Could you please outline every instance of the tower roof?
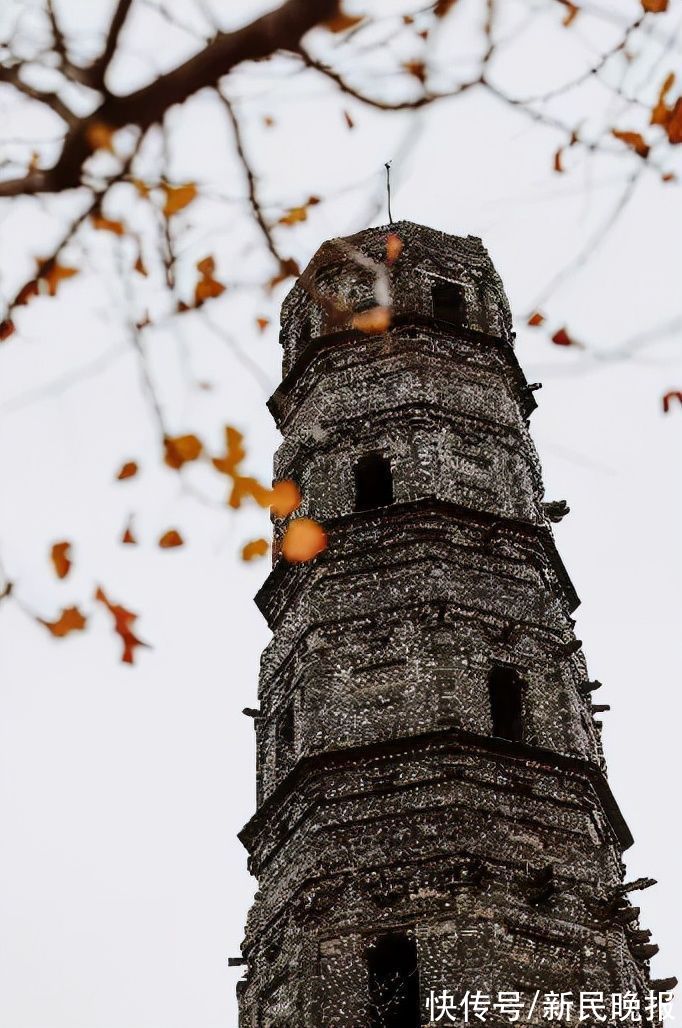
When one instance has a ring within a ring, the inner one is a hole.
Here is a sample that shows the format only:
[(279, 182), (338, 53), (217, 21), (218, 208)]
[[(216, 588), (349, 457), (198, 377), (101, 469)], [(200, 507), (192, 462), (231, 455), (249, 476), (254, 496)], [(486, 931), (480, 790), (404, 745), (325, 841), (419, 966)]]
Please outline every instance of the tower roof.
[(336, 269), (345, 264), (371, 274), (372, 266), (386, 265), (386, 241), (389, 236), (397, 237), (403, 245), (396, 271), (419, 271), (426, 275), (450, 279), (468, 279), (473, 288), (487, 292), (491, 308), (495, 308), (500, 320), (493, 328), (511, 344), (513, 340), (511, 314), (502, 283), (489, 254), (481, 239), (475, 235), (457, 236), (409, 220), (401, 220), (390, 224), (366, 228), (349, 236), (333, 238), (322, 243), (285, 299), (282, 308), (282, 326), (290, 323), (302, 306), (319, 294), (319, 277), (327, 266)]

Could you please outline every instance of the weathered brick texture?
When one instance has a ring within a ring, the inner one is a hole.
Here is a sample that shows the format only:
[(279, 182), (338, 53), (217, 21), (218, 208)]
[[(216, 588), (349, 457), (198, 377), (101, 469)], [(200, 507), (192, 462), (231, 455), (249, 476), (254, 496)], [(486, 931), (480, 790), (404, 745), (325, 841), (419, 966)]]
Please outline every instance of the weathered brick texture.
[[(258, 810), (241, 834), (260, 885), (242, 944), (248, 971), (239, 986), (241, 1028), (345, 1028), (429, 1024), (425, 1002), (429, 989), (644, 992), (650, 988), (646, 941), (623, 885), (622, 851), (633, 841), (608, 787), (586, 667), (571, 614), (579, 602), (553, 542), (537, 454), (527, 427), (535, 399), (515, 358), (509, 307), (502, 284), (480, 239), (451, 237), (409, 222), (391, 227), (405, 247), (392, 267), (385, 262), (386, 227), (324, 244), (289, 295), (282, 308), (283, 382), (269, 403), (284, 437), (275, 459), (275, 479), (293, 477), (303, 489), (302, 513), (325, 523), (328, 549), (309, 564), (289, 565), (278, 553), (286, 522), (275, 522), (274, 567), (256, 599), (274, 634), (262, 657), (257, 742)], [(416, 953), (422, 1020), (396, 1020), (378, 1010), (371, 969), (373, 949), (384, 936), (407, 940)], [(392, 495), (385, 505), (360, 509), (356, 470), (369, 453), (389, 464)], [(354, 330), (353, 314), (378, 302), (393, 309), (392, 325), (382, 332)], [(441, 295), (453, 282), (455, 299), (444, 309)], [(517, 722), (510, 721), (508, 698), (515, 697)], [(497, 673), (505, 696), (494, 693)]]

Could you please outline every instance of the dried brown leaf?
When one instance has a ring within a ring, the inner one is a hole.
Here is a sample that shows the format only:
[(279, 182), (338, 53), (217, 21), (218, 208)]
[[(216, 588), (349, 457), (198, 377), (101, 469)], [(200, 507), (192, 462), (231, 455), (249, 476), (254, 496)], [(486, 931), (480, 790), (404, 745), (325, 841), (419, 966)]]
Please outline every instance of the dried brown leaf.
[(72, 565), (71, 556), (71, 544), (68, 540), (52, 544), (50, 554), (50, 558), (56, 574), (59, 579), (64, 579), (68, 574)]
[(333, 33), (341, 33), (347, 31), (361, 23), (364, 19), (364, 15), (350, 15), (340, 10), (335, 16), (322, 23), (323, 27)]
[(406, 72), (419, 80), (423, 84), (426, 82), (427, 70), (424, 61), (415, 59), (403, 63), (402, 67)]
[(0, 321), (0, 342), (6, 341), (15, 331), (15, 327), (14, 322), (10, 319), (7, 319)]
[(201, 276), (195, 287), (195, 306), (200, 307), (206, 300), (218, 297), (224, 293), (226, 288), (225, 285), (215, 278), (214, 274), (215, 270), (215, 261), (212, 256), (208, 256), (197, 262), (196, 266)]
[(193, 183), (188, 183), (178, 186), (172, 186), (166, 182), (161, 185), (165, 195), (165, 202), (163, 208), (163, 212), (166, 217), (171, 217), (184, 209), (196, 199), (198, 192), (196, 185)]
[(133, 628), (138, 616), (121, 605), (113, 603), (108, 599), (102, 588), (98, 587), (95, 594), (95, 599), (106, 607), (114, 620), (114, 629), (121, 639), (123, 644), (121, 660), (126, 663), (134, 663), (135, 652), (138, 646), (148, 646), (135, 635)]
[(138, 474), (139, 467), (136, 461), (128, 461), (123, 464), (117, 473), (116, 478), (119, 482), (128, 479)]
[(668, 413), (671, 407), (672, 400), (678, 401), (682, 406), (682, 390), (672, 390), (663, 395), (662, 401), (663, 412)]
[(108, 231), (118, 236), (123, 236), (126, 231), (125, 225), (121, 221), (110, 219), (99, 213), (93, 213), (91, 216), (91, 221), (95, 230)]
[(634, 151), (640, 156), (644, 158), (648, 156), (650, 148), (640, 133), (631, 131), (624, 131), (613, 129), (612, 135)]
[(184, 545), (184, 540), (178, 530), (174, 529), (169, 529), (160, 536), (158, 544), (161, 549), (168, 549), (180, 547)]
[(456, 4), (457, 0), (437, 0), (434, 6), (434, 14), (439, 18), (444, 18)]
[(241, 551), (241, 557), (243, 561), (248, 562), (252, 560), (266, 555), (269, 550), (269, 544), (266, 539), (260, 538), (249, 542), (244, 545)]
[(55, 638), (62, 638), (74, 631), (81, 631), (87, 626), (87, 618), (75, 607), (70, 607), (62, 610), (59, 617), (56, 621), (50, 622), (44, 619), (38, 619), (50, 632)]
[(117, 130), (112, 126), (102, 121), (93, 121), (87, 126), (85, 134), (87, 143), (89, 147), (93, 152), (100, 149), (105, 150), (111, 153), (115, 153), (113, 139)]
[(197, 460), (203, 452), (203, 444), (195, 434), (187, 434), (180, 436), (164, 438), (164, 461), (167, 465), (175, 470), (179, 469), (186, 463)]

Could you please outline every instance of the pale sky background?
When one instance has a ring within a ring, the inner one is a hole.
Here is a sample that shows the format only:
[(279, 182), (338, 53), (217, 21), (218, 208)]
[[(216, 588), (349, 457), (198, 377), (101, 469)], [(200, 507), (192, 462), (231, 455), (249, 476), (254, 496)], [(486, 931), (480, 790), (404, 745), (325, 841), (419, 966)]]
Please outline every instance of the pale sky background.
[[(224, 487), (206, 467), (191, 468), (182, 480), (159, 462), (157, 433), (125, 323), (127, 298), (114, 273), (116, 261), (129, 268), (136, 251), (91, 231), (68, 255), (91, 268), (66, 284), (56, 300), (38, 299), (18, 318), (18, 333), (0, 351), (0, 551), (22, 605), (49, 619), (74, 602), (93, 615), (89, 631), (57, 642), (14, 602), (3, 603), (0, 620), (0, 1024), (9, 1028), (236, 1028), (235, 956), (254, 886), (236, 833), (254, 810), (255, 777), (252, 722), (239, 712), (255, 704), (259, 654), (269, 634), (251, 599), (267, 573), (266, 561), (243, 565), (237, 555), (242, 543), (269, 530), (262, 511), (221, 509)], [(531, 426), (544, 466), (547, 499), (567, 498), (572, 512), (555, 530), (560, 550), (582, 600), (577, 616), (591, 675), (605, 682), (594, 701), (611, 703), (603, 731), (610, 783), (637, 842), (626, 855), (629, 877), (653, 876), (660, 884), (635, 898), (661, 952), (652, 963), (655, 977), (682, 972), (679, 861), (682, 696), (679, 677), (682, 580), (680, 446), (682, 405), (662, 416), (661, 396), (682, 386), (679, 328), (626, 358), (619, 349), (628, 339), (678, 318), (682, 241), (679, 190), (644, 170), (622, 215), (604, 236), (600, 232), (640, 163), (614, 142), (610, 156), (570, 151), (562, 177), (551, 170), (560, 135), (480, 92), (422, 111), (412, 135), (408, 115), (384, 116), (337, 96), (325, 82), (280, 59), (232, 74), (229, 82), (271, 219), (313, 194), (323, 198), (304, 225), (277, 230), (282, 251), (306, 262), (323, 239), (382, 222), (382, 162), (394, 158), (394, 216), (485, 239), (517, 314), (518, 356), (529, 379), (544, 382)], [(285, 289), (269, 296), (256, 285), (273, 272), (243, 207), (244, 183), (220, 106), (206, 93), (170, 114), (172, 177), (201, 182), (202, 198), (177, 220), (180, 288), (191, 293), (196, 259), (215, 253), (221, 280), (241, 284), (204, 309), (218, 333), (200, 315), (187, 314), (144, 336), (150, 367), (171, 430), (198, 432), (217, 453), (226, 422), (246, 431), (249, 469), (266, 480), (277, 437), (264, 403), (279, 377), (276, 313)], [(575, 78), (618, 39), (618, 27), (584, 13), (566, 30), (558, 2), (503, 0), (499, 34), (509, 39), (495, 73), (514, 95), (536, 95)], [(53, 243), (78, 198), (0, 204), (0, 289), (5, 298)], [(124, 92), (196, 48), (198, 40), (161, 19), (150, 4), (139, 6), (111, 83)], [(623, 80), (624, 58), (613, 58), (612, 80), (654, 102), (660, 82), (680, 63), (681, 42), (663, 44), (682, 19), (680, 0), (671, 0), (670, 12), (630, 42), (638, 57)], [(544, 108), (570, 125), (645, 128), (647, 111), (624, 113), (624, 103), (590, 81)], [(432, 57), (439, 89), (463, 74), (480, 3), (461, 0)], [(139, 633), (153, 648), (139, 651), (135, 668), (123, 666), (107, 614), (90, 601), (95, 584), (140, 614)], [(542, 305), (552, 331), (565, 324), (590, 350), (563, 350), (523, 324), (544, 286), (594, 238), (582, 267)], [(159, 319), (165, 311), (146, 213), (127, 191), (113, 196), (111, 209), (144, 237), (151, 274), (142, 303)], [(17, 155), (16, 138), (53, 137), (58, 123), (32, 115), (3, 88), (0, 99), (5, 158)], [(109, 3), (64, 0), (58, 5), (79, 56), (94, 52)], [(402, 88), (385, 63), (416, 55), (418, 44), (403, 39), (365, 59), (364, 86), (392, 97)], [(49, 546), (58, 539), (74, 540), (75, 570), (57, 583), (48, 563)], [(225, 26), (237, 25), (269, 4), (213, 2), (212, 8)], [(8, 0), (0, 15), (3, 34), (21, 10), (29, 39), (37, 3)], [(168, 527), (179, 527), (188, 542), (182, 550), (159, 552), (155, 541)], [(194, 2), (172, 0), (174, 16), (202, 30)], [(637, 15), (635, 0), (594, 4), (625, 21)], [(135, 458), (142, 464), (138, 479), (113, 481), (121, 462)], [(410, 4), (368, 1), (351, 9), (393, 14)], [(122, 548), (117, 541), (131, 512), (140, 546)], [(318, 31), (309, 43), (323, 54), (331, 40)], [(258, 314), (273, 319), (263, 334), (254, 325)], [(152, 175), (159, 140), (144, 157)], [(350, 111), (357, 126), (349, 132), (341, 110)]]

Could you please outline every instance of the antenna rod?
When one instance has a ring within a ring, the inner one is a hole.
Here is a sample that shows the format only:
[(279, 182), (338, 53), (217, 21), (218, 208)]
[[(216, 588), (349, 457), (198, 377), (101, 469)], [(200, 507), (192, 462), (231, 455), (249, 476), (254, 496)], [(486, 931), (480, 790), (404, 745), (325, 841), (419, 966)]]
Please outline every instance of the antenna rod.
[(388, 205), (388, 212), (389, 224), (393, 225), (393, 221), (391, 207), (391, 192), (390, 173), (391, 161), (385, 162), (386, 176), (387, 199)]

